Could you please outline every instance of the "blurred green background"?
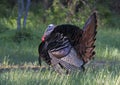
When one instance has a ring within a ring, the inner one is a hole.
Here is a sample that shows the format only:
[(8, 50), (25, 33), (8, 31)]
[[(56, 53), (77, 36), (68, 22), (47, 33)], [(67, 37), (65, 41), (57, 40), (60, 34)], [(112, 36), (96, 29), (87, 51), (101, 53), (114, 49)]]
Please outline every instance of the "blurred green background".
[[(39, 24), (47, 24), (52, 23), (56, 24), (69, 23), (79, 25), (83, 25), (84, 23), (84, 22), (92, 12), (93, 10), (97, 10), (99, 19), (99, 26), (104, 26), (102, 25), (113, 27), (119, 27), (120, 19), (120, 10), (119, 12), (120, 6), (120, 1), (118, 0), (82, 0), (46, 0), (1, 0), (0, 3), (0, 23), (1, 21), (0, 25), (2, 26), (1, 29), (6, 27), (7, 28), (14, 28), (14, 30), (17, 26), (16, 25), (17, 22), (16, 21), (18, 17), (18, 8), (19, 4), (18, 1), (22, 1), (24, 2), (24, 6), (23, 4), (24, 12), (26, 10), (26, 6), (28, 2), (26, 1), (31, 1), (30, 4), (28, 14), (27, 23), (27, 27), (35, 28), (40, 27)], [(22, 16), (22, 21), (25, 14), (23, 11)], [(34, 27), (31, 27), (32, 26)]]

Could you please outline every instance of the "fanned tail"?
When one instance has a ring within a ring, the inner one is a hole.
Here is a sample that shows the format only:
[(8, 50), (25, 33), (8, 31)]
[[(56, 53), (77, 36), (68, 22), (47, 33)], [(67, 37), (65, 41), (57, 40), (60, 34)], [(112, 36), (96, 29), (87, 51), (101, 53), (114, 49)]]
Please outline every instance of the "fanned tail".
[(80, 50), (79, 48), (80, 53), (79, 51), (80, 55), (85, 63), (86, 63), (94, 57), (95, 53), (94, 49), (95, 47), (94, 42), (95, 44), (96, 36), (95, 38), (97, 31), (96, 32), (97, 25), (97, 21), (96, 12), (92, 12), (94, 13), (90, 16), (85, 24), (85, 26), (83, 28), (83, 32), (82, 37), (79, 42), (80, 42)]

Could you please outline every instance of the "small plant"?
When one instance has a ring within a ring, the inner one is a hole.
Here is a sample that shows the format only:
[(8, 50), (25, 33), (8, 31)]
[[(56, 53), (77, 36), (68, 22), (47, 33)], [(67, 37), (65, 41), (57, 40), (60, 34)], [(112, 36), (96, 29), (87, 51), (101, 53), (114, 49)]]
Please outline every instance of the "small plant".
[(2, 63), (3, 66), (8, 66), (9, 64), (9, 56), (5, 56)]

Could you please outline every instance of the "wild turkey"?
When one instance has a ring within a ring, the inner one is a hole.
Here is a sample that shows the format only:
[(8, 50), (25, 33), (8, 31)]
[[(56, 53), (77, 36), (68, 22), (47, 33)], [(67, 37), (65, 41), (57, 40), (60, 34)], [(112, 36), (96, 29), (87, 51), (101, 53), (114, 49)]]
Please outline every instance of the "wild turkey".
[(69, 72), (71, 71), (83, 69), (84, 71), (84, 65), (90, 61), (90, 60), (94, 58), (95, 52), (94, 50), (95, 46), (94, 44), (96, 39), (95, 37), (97, 32), (96, 30), (97, 26), (97, 23), (96, 12), (93, 12), (91, 16), (88, 19), (83, 28), (84, 29), (81, 29), (78, 27), (74, 25), (66, 24), (64, 24), (56, 26), (52, 24), (49, 25), (47, 29), (46, 29), (42, 38), (42, 42), (40, 43), (38, 51), (39, 51), (39, 62), (41, 66), (41, 58), (49, 65), (53, 67), (56, 72), (62, 73), (64, 68), (67, 72)]

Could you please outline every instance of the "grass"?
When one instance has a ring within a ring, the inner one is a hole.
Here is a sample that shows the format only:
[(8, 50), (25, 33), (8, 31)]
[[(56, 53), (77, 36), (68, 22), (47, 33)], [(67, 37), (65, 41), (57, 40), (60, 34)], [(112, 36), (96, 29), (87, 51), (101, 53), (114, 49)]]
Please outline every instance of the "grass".
[(16, 70), (12, 70), (9, 72), (5, 72), (1, 74), (0, 75), (0, 84), (3, 85), (22, 85), (20, 84), (25, 85), (81, 85), (79, 84), (86, 85), (119, 85), (120, 83), (120, 70), (119, 72), (120, 67), (116, 66), (116, 67), (113, 66), (111, 67), (107, 66), (109, 67), (105, 67), (97, 69), (90, 69), (92, 68), (87, 69), (87, 71), (83, 73), (84, 72), (79, 73), (79, 72), (68, 75), (60, 75), (54, 72), (47, 70), (45, 72), (40, 70), (39, 71), (27, 70), (28, 69), (24, 70), (19, 70), (21, 69)]
[[(120, 60), (120, 47), (119, 42), (120, 44), (120, 37), (119, 39), (120, 33), (120, 29), (112, 29), (106, 28), (108, 29), (103, 28), (99, 28), (98, 31), (96, 45), (96, 51), (95, 62), (101, 62), (88, 65), (85, 72), (78, 72), (68, 75), (61, 75), (56, 73), (51, 70), (44, 70), (46, 71), (37, 70), (35, 71), (31, 69), (28, 70), (27, 68), (23, 70), (19, 69), (12, 69), (9, 71), (7, 71), (0, 73), (0, 85), (81, 85), (120, 85)], [(40, 25), (33, 29), (32, 27), (27, 29), (26, 32), (30, 33), (30, 40), (29, 38), (24, 40), (25, 39), (20, 39), (20, 42), (14, 41), (16, 33), (15, 29), (7, 28), (7, 30), (1, 31), (0, 36), (0, 66), (4, 66), (21, 65), (33, 65), (37, 66), (38, 64), (38, 46), (41, 41), (41, 37), (44, 31), (45, 25)], [(43, 65), (45, 65), (44, 62)]]
[(97, 56), (100, 57), (104, 59), (104, 58), (108, 59), (112, 59), (113, 61), (113, 59), (120, 60), (120, 56), (119, 58), (120, 54), (120, 44), (119, 46), (120, 39), (119, 38), (120, 34), (120, 30), (118, 29), (113, 30), (115, 29), (104, 29), (102, 30), (98, 30), (98, 32), (96, 44), (97, 48), (96, 47)]

